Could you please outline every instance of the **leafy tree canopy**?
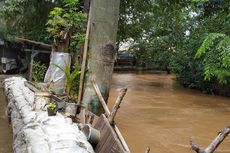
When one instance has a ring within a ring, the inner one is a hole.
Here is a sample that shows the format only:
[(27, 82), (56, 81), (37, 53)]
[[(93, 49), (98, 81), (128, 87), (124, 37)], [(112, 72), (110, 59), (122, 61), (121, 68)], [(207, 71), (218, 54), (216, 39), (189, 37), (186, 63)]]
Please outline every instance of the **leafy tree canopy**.
[(45, 24), (47, 20), (49, 12), (56, 4), (51, 1), (39, 0), (8, 0), (4, 0), (3, 5), (1, 5), (0, 10), (1, 19), (2, 17), (5, 21), (7, 27), (5, 33), (7, 33), (7, 36), (17, 36), (24, 37), (30, 39), (36, 40), (47, 41), (48, 39), (47, 34), (45, 30)]

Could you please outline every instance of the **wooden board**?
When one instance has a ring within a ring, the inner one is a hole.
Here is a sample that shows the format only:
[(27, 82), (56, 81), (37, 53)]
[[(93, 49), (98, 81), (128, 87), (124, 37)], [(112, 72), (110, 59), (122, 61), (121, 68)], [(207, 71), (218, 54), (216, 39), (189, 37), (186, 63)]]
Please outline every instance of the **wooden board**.
[(79, 122), (80, 121), (82, 123), (89, 124), (94, 128), (100, 131), (101, 137), (99, 142), (95, 147), (95, 152), (98, 153), (130, 153), (129, 149), (118, 129), (116, 126), (117, 125), (110, 125), (109, 121), (103, 113), (100, 117), (99, 117), (92, 113), (88, 111), (83, 109), (80, 114), (79, 114), (76, 116)]
[(127, 152), (122, 145), (118, 137), (113, 128), (109, 123), (108, 119), (106, 118), (104, 114), (102, 114), (95, 125), (94, 128), (99, 130), (101, 134), (101, 138), (99, 143), (97, 145), (95, 149), (95, 152), (98, 153), (125, 153)]

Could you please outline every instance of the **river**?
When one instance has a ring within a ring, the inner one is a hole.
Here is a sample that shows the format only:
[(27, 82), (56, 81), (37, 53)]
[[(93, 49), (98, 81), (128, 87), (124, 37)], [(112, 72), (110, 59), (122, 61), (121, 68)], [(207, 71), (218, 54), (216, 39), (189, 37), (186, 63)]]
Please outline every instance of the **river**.
[[(111, 108), (118, 94), (118, 90), (123, 87), (127, 87), (128, 91), (116, 117), (116, 122), (127, 142), (130, 148), (132, 153), (143, 153), (149, 145), (151, 149), (150, 153), (190, 153), (194, 152), (190, 148), (189, 141), (191, 140), (198, 144), (202, 147), (206, 147), (223, 127), (230, 125), (230, 98), (226, 98), (217, 96), (203, 94), (199, 91), (192, 90), (181, 87), (175, 83), (174, 76), (165, 74), (139, 73), (115, 73), (113, 76), (113, 82), (110, 94), (109, 105)], [(230, 136), (228, 136), (215, 153), (230, 153)]]
[[(186, 89), (180, 86), (175, 83), (175, 77), (171, 75), (147, 73), (115, 73), (113, 76), (113, 82), (110, 94), (109, 105), (111, 108), (118, 94), (118, 90), (123, 87), (127, 87), (128, 91), (120, 108), (115, 120), (118, 126), (126, 140), (132, 152), (133, 153), (144, 153), (147, 146), (151, 147), (151, 153), (193, 153), (189, 145), (189, 141), (191, 140), (203, 147), (207, 146), (211, 141), (223, 127), (230, 125), (230, 98), (218, 97), (220, 96), (205, 95), (198, 91)], [(6, 118), (4, 112), (6, 104), (1, 90), (0, 113), (0, 153), (11, 153), (12, 134)], [(230, 153), (230, 135), (221, 145), (216, 153)]]
[(5, 114), (6, 106), (5, 95), (4, 97), (3, 92), (1, 88), (0, 89), (0, 98), (1, 96), (0, 101), (0, 153), (11, 153), (12, 151), (12, 133), (11, 128), (8, 122), (8, 120)]

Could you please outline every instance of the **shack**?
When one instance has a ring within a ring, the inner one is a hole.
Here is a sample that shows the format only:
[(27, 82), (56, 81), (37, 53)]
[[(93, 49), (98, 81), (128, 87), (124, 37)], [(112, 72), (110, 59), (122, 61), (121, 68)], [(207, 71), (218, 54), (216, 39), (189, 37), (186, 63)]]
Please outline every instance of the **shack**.
[[(20, 53), (20, 47), (19, 47), (15, 44), (9, 41), (4, 40), (0, 40), (0, 60), (1, 58), (0, 63), (0, 73), (8, 73), (17, 72), (17, 55), (19, 55)], [(23, 53), (21, 53), (21, 57), (22, 55), (23, 57)]]
[(14, 40), (10, 41), (4, 40), (0, 40), (0, 60), (1, 58), (0, 65), (0, 73), (14, 73), (25, 72), (30, 69), (30, 65), (32, 64), (34, 60), (38, 60), (48, 66), (50, 58), (51, 49), (51, 45), (40, 42), (30, 40), (16, 37)]

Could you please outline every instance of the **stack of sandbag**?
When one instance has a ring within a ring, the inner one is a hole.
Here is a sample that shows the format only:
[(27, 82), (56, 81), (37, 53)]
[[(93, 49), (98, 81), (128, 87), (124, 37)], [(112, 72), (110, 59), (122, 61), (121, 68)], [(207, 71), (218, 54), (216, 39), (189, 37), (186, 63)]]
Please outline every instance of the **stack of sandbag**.
[(48, 116), (46, 111), (34, 111), (34, 93), (28, 88), (24, 85), (25, 79), (20, 77), (14, 77), (3, 80), (5, 94), (8, 100), (8, 115), (11, 120), (12, 127), (13, 131), (13, 140), (14, 138), (13, 148), (15, 153), (79, 153), (95, 153), (92, 147), (85, 136), (82, 131), (80, 131), (77, 124), (72, 122), (70, 118), (64, 116), (59, 113), (55, 116)]

